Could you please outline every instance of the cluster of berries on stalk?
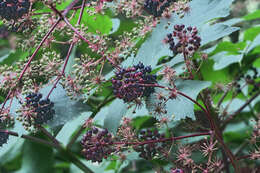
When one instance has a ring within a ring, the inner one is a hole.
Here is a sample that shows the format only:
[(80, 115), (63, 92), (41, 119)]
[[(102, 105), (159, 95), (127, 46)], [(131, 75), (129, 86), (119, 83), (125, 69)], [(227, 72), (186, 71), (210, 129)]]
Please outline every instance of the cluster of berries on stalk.
[(184, 26), (186, 25), (174, 25), (174, 29), (173, 33), (171, 33), (167, 34), (167, 39), (166, 37), (167, 44), (168, 42), (170, 46), (170, 50), (174, 53), (173, 54), (183, 53), (187, 55), (191, 55), (196, 51), (197, 51), (201, 44), (201, 39), (198, 35), (198, 31), (196, 27), (190, 27), (192, 26), (186, 27)]
[(42, 124), (47, 122), (47, 121), (52, 119), (55, 113), (55, 110), (53, 109), (54, 105), (55, 104), (48, 99), (40, 99), (42, 98), (42, 94), (38, 93), (32, 93), (26, 96), (26, 102), (27, 106), (31, 106), (34, 108), (34, 112), (36, 112), (37, 113), (35, 118), (34, 119), (36, 124)]
[(12, 20), (10, 19), (16, 20), (20, 18), (25, 14), (28, 13), (30, 6), (30, 1), (28, 0), (2, 0), (0, 3), (0, 14), (1, 18), (8, 20)]
[(10, 135), (6, 132), (0, 132), (0, 148), (3, 144), (7, 143), (9, 136)]
[(106, 159), (111, 153), (115, 152), (115, 149), (113, 147), (113, 138), (111, 134), (112, 133), (109, 133), (107, 129), (99, 129), (95, 127), (91, 128), (93, 129), (88, 130), (81, 141), (81, 144), (83, 148), (82, 152), (86, 159), (86, 160), (90, 160), (93, 162), (102, 162), (103, 158)]
[(125, 68), (121, 68), (115, 73), (116, 77), (112, 79), (112, 84), (114, 95), (119, 98), (124, 100), (124, 102), (130, 102), (135, 100), (141, 97), (148, 96), (152, 93), (154, 92), (154, 87), (148, 85), (152, 85), (158, 82), (156, 80), (157, 76), (153, 74), (150, 74), (152, 70), (151, 66), (144, 66), (144, 64), (140, 62), (139, 64), (132, 66), (134, 67)]
[(26, 96), (26, 100), (24, 105), (23, 106), (23, 110), (20, 111), (22, 112), (20, 116), (20, 117), (17, 118), (18, 120), (23, 121), (23, 126), (24, 124), (25, 128), (29, 130), (29, 127), (33, 125), (39, 125), (43, 124), (52, 119), (55, 113), (55, 110), (53, 109), (54, 105), (55, 104), (48, 99), (42, 99), (42, 94), (38, 93), (31, 93)]
[(157, 129), (153, 130), (147, 129), (148, 130), (143, 130), (139, 133), (138, 138), (140, 144), (137, 145), (133, 147), (135, 151), (139, 152), (140, 153), (139, 156), (147, 160), (151, 160), (156, 154), (161, 152), (167, 148), (168, 144), (168, 142), (161, 142), (159, 141), (165, 139), (165, 134), (160, 134)]
[(155, 17), (161, 17), (163, 12), (164, 12), (166, 8), (168, 8), (171, 4), (172, 3), (176, 1), (174, 0), (146, 0), (144, 4), (144, 8), (147, 12)]
[(249, 95), (251, 95), (255, 92), (259, 91), (260, 89), (260, 84), (258, 81), (257, 83), (257, 78), (259, 78), (260, 77), (256, 68), (251, 66), (249, 70), (253, 71), (253, 75), (248, 74), (246, 75), (242, 74), (244, 73), (239, 73), (239, 75), (236, 79), (235, 83), (234, 84), (236, 88), (236, 92), (239, 93), (241, 93), (243, 86), (240, 85), (239, 82), (244, 80), (247, 83), (245, 84), (251, 85), (253, 86), (252, 90), (249, 93)]

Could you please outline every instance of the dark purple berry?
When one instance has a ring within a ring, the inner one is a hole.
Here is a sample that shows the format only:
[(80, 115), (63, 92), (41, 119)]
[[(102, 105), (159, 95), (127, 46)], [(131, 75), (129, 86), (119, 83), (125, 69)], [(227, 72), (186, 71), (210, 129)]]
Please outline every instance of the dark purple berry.
[[(198, 33), (198, 31), (196, 27), (192, 27), (190, 26), (186, 28), (185, 29), (185, 25), (174, 25), (174, 29), (173, 33), (171, 33), (167, 34), (168, 40), (169, 40), (168, 42), (170, 46), (170, 50), (172, 50), (173, 54), (184, 53), (187, 55), (191, 55), (196, 51), (197, 51), (201, 44), (201, 38), (197, 35)], [(171, 34), (173, 38), (169, 39), (169, 37)]]
[(126, 68), (121, 68), (119, 71), (115, 72), (116, 76), (116, 77), (112, 79), (113, 92), (115, 96), (119, 98), (124, 100), (126, 102), (130, 102), (142, 97), (146, 97), (150, 95), (153, 91), (154, 93), (154, 89), (152, 86), (148, 86), (157, 83), (156, 79), (156, 75), (149, 74), (152, 70), (151, 66), (144, 66), (144, 64), (140, 62), (139, 63), (139, 64), (133, 66), (125, 69)]
[(80, 142), (83, 148), (82, 152), (85, 157), (87, 160), (91, 160), (93, 162), (102, 162), (103, 157), (104, 158), (106, 159), (109, 155), (115, 151), (114, 147), (113, 146), (113, 142), (112, 135), (106, 130), (108, 129), (101, 130), (95, 127), (93, 127), (92, 130), (87, 131), (87, 132), (83, 137), (83, 138)]

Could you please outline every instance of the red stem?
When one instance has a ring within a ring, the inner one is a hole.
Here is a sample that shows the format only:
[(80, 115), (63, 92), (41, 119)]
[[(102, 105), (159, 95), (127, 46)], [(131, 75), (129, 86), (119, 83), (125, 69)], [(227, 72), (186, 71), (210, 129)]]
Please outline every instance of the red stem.
[(228, 156), (230, 160), (230, 161), (234, 168), (237, 173), (241, 172), (240, 171), (239, 166), (238, 167), (236, 163), (237, 161), (233, 154), (230, 150), (226, 145), (223, 140), (220, 131), (216, 125), (208, 110), (208, 108), (205, 109), (203, 106), (196, 101), (194, 100), (190, 97), (183, 93), (179, 91), (177, 91), (178, 93), (179, 94), (185, 97), (200, 107), (206, 114), (211, 126), (211, 129), (214, 130), (214, 131), (216, 135), (217, 140), (219, 141), (223, 148), (225, 152)]
[[(64, 75), (67, 64), (73, 49), (75, 45), (75, 44), (73, 41), (70, 45), (66, 58), (64, 64), (63, 68), (60, 75), (56, 78), (56, 82), (54, 84), (52, 88), (48, 94), (46, 98), (49, 98), (50, 95), (56, 87), (62, 76)], [(86, 0), (83, 0), (81, 7), (81, 9), (79, 17), (77, 23), (79, 25), (81, 21), (85, 7)]]
[(46, 99), (48, 99), (50, 95), (56, 87), (61, 78), (64, 74), (67, 64), (73, 48), (75, 44), (73, 43), (71, 43), (71, 44), (68, 51), (64, 64), (64, 66), (63, 66), (61, 74), (57, 77), (55, 82), (53, 86), (47, 96)]
[(121, 145), (121, 144), (128, 145), (143, 145), (152, 143), (165, 142), (170, 141), (174, 141), (186, 138), (194, 137), (199, 136), (211, 135), (213, 133), (211, 132), (204, 132), (202, 133), (194, 134), (183, 136), (176, 137), (166, 138), (155, 140), (150, 140), (142, 142), (115, 142), (112, 144)]

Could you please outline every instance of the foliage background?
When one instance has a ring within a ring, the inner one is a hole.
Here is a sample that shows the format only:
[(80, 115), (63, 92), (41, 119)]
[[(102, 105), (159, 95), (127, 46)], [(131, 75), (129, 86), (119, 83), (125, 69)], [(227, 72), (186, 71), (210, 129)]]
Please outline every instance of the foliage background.
[[(182, 91), (195, 98), (201, 90), (207, 87), (214, 87), (219, 84), (226, 84), (232, 81), (239, 70), (246, 71), (251, 64), (259, 70), (260, 66), (260, 9), (259, 11), (260, 2), (256, 0), (235, 0), (232, 5), (231, 15), (227, 16), (229, 9), (225, 9), (221, 12), (216, 8), (211, 11), (211, 15), (205, 16), (201, 11), (199, 2), (194, 3), (194, 12), (186, 17), (179, 19), (175, 16), (175, 23), (183, 23), (198, 26), (200, 29), (203, 24), (201, 35), (204, 47), (203, 51), (209, 54), (209, 59), (202, 65), (201, 69), (204, 80), (211, 82), (196, 83), (189, 81), (183, 85)], [(126, 105), (120, 100), (116, 100), (100, 109), (98, 106), (102, 101), (111, 95), (111, 89), (104, 88), (103, 92), (92, 96), (86, 104), (69, 99), (62, 87), (59, 84), (57, 88), (51, 96), (51, 100), (55, 103), (55, 107), (57, 114), (53, 121), (48, 124), (47, 129), (54, 132), (59, 140), (65, 145), (67, 144), (73, 135), (80, 127), (83, 121), (93, 113), (91, 112), (96, 112), (95, 123), (101, 126), (107, 127), (111, 132), (115, 132), (123, 115), (130, 117), (134, 119), (134, 126), (138, 129), (154, 126), (156, 120), (149, 115), (153, 99), (147, 101), (148, 106), (138, 110), (136, 114), (132, 115), (132, 110), (128, 110)], [(22, 139), (14, 137), (10, 137), (9, 143), (0, 149), (0, 172), (7, 173), (11, 172), (20, 173), (41, 173), (52, 172), (56, 173), (67, 172), (76, 173), (81, 172), (77, 167), (63, 159), (62, 153), (57, 153), (54, 149)], [(136, 172), (145, 173), (154, 172), (152, 164), (159, 165), (168, 170), (172, 165), (162, 162), (158, 159), (151, 162), (144, 161), (138, 157), (137, 153), (133, 152), (129, 153), (125, 161), (121, 161), (116, 157), (112, 160), (103, 161), (100, 165), (91, 163), (84, 160), (80, 153), (80, 148), (79, 141), (75, 144), (72, 149), (82, 161), (95, 172)], [(227, 144), (233, 148), (233, 152), (238, 152), (245, 153), (251, 148), (245, 147), (241, 152), (239, 149), (249, 137), (254, 125), (251, 120), (253, 115), (260, 112), (259, 97), (251, 106), (246, 108), (237, 119), (227, 126), (224, 132), (224, 139)], [(144, 41), (135, 58), (131, 57), (126, 60), (123, 64), (127, 66), (139, 61), (145, 62), (144, 63), (160, 70), (160, 66), (157, 61), (170, 53), (167, 47), (162, 47), (160, 42), (162, 35), (166, 35), (169, 30), (161, 32), (168, 20), (163, 20), (152, 33)], [(89, 20), (90, 16), (84, 15), (83, 21), (90, 21), (83, 24), (91, 26), (94, 32), (97, 27), (103, 32), (108, 34), (113, 27), (112, 35), (116, 38), (122, 31), (132, 27), (133, 22), (121, 20), (121, 24), (119, 28), (118, 20), (107, 14), (106, 18), (100, 16), (96, 22)], [(16, 33), (10, 33), (9, 38), (0, 40), (0, 65), (6, 64), (10, 66), (17, 61), (25, 59), (28, 56), (29, 52), (16, 49), (12, 40), (16, 37)], [(171, 125), (175, 133), (180, 135), (186, 133), (178, 125), (181, 119), (188, 117), (195, 119), (193, 104), (179, 101), (177, 103), (169, 102), (169, 106), (168, 114), (169, 118), (175, 116)], [(240, 107), (246, 101), (249, 92), (245, 89), (232, 103), (228, 110), (229, 113)], [(178, 73), (182, 73), (183, 60), (179, 57), (177, 57), (167, 63), (176, 69)], [(75, 57), (85, 51), (83, 45), (74, 49), (73, 56)], [(206, 21), (224, 16), (219, 20), (219, 24), (209, 25), (205, 24)], [(17, 123), (13, 130), (21, 134), (28, 133)], [(65, 55), (67, 47), (54, 45), (53, 48)], [(179, 104), (181, 109), (180, 110), (170, 109), (170, 104)], [(217, 93), (214, 97), (214, 101), (216, 104), (222, 95)], [(232, 93), (229, 93), (224, 102), (224, 107), (231, 98)], [(193, 139), (182, 141), (184, 143), (189, 143), (200, 140), (200, 138)], [(223, 6), (217, 6), (221, 9), (233, 1), (223, 1)], [(41, 89), (41, 93), (47, 93), (51, 86)], [(60, 10), (71, 1), (68, 0), (60, 6)], [(18, 104), (16, 100), (13, 107), (13, 114)], [(4, 100), (5, 96), (2, 92), (0, 96), (0, 101)], [(113, 73), (109, 73), (104, 77), (110, 78)], [(188, 105), (184, 112), (181, 106)], [(64, 114), (64, 108), (71, 108)], [(39, 12), (46, 10), (39, 8)], [(199, 110), (196, 106), (194, 110)], [(41, 133), (36, 135), (43, 136)], [(67, 73), (72, 69), (72, 64), (70, 69)]]

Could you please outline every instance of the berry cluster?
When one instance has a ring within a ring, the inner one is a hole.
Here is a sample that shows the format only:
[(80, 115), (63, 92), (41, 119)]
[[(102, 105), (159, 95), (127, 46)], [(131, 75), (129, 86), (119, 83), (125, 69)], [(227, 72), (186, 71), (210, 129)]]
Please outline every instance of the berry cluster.
[[(159, 140), (164, 139), (165, 139), (165, 134), (160, 134), (157, 129), (153, 130), (148, 129), (140, 132), (140, 133), (138, 136), (139, 141), (141, 142), (140, 144), (133, 147), (135, 151), (140, 152), (139, 156), (147, 160), (151, 160), (156, 154), (157, 153), (162, 151), (166, 148), (167, 148), (168, 143), (166, 142), (159, 142)], [(145, 143), (142, 143), (143, 142)]]
[[(200, 47), (201, 43), (201, 39), (198, 35), (198, 31), (196, 27), (190, 27), (192, 26), (186, 27), (184, 26), (186, 25), (176, 25), (175, 24), (173, 33), (171, 33), (167, 34), (166, 42), (170, 44), (170, 49), (174, 54), (183, 53), (187, 55), (191, 55)], [(177, 40), (177, 41), (173, 39), (176, 38)]]
[(176, 1), (174, 0), (146, 0), (144, 4), (144, 8), (147, 12), (155, 17), (161, 17), (161, 16), (165, 9), (169, 7), (173, 1), (174, 2)]
[(108, 131), (107, 129), (99, 129), (95, 127), (93, 127), (90, 131), (89, 129), (85, 135), (84, 135), (82, 141), (81, 139), (81, 144), (83, 147), (83, 148), (82, 152), (87, 160), (91, 160), (93, 162), (102, 162), (103, 157), (104, 158), (106, 159), (109, 155), (115, 151), (112, 144), (113, 144), (113, 140), (112, 136)]
[(242, 87), (244, 87), (240, 85), (239, 82), (240, 81), (244, 80), (247, 83), (245, 84), (251, 85), (253, 86), (252, 90), (249, 93), (249, 95), (251, 95), (255, 92), (260, 90), (259, 84), (260, 86), (260, 84), (256, 82), (256, 79), (260, 77), (256, 68), (252, 67), (250, 67), (250, 70), (253, 71), (253, 75), (248, 75), (250, 74), (245, 75), (241, 72), (240, 72), (238, 77), (236, 78), (236, 82), (234, 83), (236, 88), (236, 92), (239, 93), (242, 91)]
[(124, 100), (126, 102), (130, 102), (135, 100), (140, 97), (148, 96), (152, 93), (154, 92), (154, 88), (146, 85), (158, 83), (157, 82), (156, 80), (157, 76), (155, 75), (149, 74), (152, 70), (150, 66), (144, 66), (144, 64), (140, 62), (139, 64), (133, 66), (126, 69), (125, 68), (121, 68), (118, 72), (115, 73), (116, 77), (112, 79), (112, 83), (114, 95), (119, 98)]
[(26, 96), (26, 106), (28, 107), (32, 107), (34, 112), (36, 113), (34, 118), (34, 122), (37, 124), (42, 124), (47, 122), (47, 121), (52, 119), (55, 113), (55, 110), (53, 109), (54, 105), (55, 104), (48, 99), (40, 99), (42, 98), (42, 94), (38, 93), (31, 93)]
[(9, 20), (14, 19), (12, 20), (17, 20), (17, 19), (22, 17), (24, 14), (28, 13), (30, 5), (30, 1), (28, 0), (2, 0), (2, 2), (0, 2), (0, 16), (4, 19)]
[(5, 132), (0, 132), (0, 148), (3, 144), (7, 143), (9, 136), (9, 134)]

